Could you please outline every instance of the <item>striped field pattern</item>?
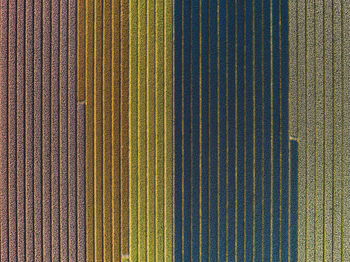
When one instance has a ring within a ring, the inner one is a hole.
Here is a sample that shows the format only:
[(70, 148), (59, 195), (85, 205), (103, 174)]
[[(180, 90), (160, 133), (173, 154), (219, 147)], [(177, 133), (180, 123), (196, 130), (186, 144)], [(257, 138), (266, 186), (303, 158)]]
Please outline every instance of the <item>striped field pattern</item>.
[(93, 261), (152, 262), (156, 261), (295, 262), (311, 261), (350, 262), (350, 58), (350, 0), (22, 0), (0, 0), (0, 261)]
[(0, 261), (63, 261), (74, 260), (83, 261), (85, 257), (85, 142), (85, 105), (77, 102), (76, 67), (77, 63), (76, 42), (76, 1), (71, 1), (12, 1), (1, 1), (1, 103), (1, 257)]
[(298, 245), (298, 261), (350, 261), (350, 232), (349, 228), (350, 206), (347, 200), (349, 196), (350, 168), (350, 153), (349, 149), (350, 135), (350, 113), (349, 109), (350, 87), (349, 52), (350, 42), (349, 20), (350, 8), (349, 1), (336, 0), (330, 1), (305, 0), (301, 1), (289, 1), (290, 31), (290, 92), (291, 126), (290, 131), (293, 137), (297, 137), (299, 142), (298, 153)]
[(175, 1), (175, 16), (175, 141), (179, 141), (175, 144), (175, 261), (197, 261), (207, 258), (211, 261), (284, 261), (296, 261), (296, 223), (297, 175), (296, 140), (289, 141), (288, 124), (288, 32), (287, 24), (288, 12), (287, 1), (239, 1), (229, 4), (225, 1)]
[(143, 0), (130, 2), (130, 73), (129, 94), (130, 152), (130, 237), (130, 261), (172, 261), (173, 253), (173, 66), (173, 37), (172, 33), (173, 23), (173, 5), (170, 1), (162, 0), (148, 1)]
[(86, 261), (119, 261), (123, 255), (128, 255), (129, 240), (128, 229), (129, 225), (128, 186), (129, 171), (128, 166), (129, 143), (128, 136), (128, 85), (129, 81), (128, 70), (129, 66), (128, 53), (128, 6), (128, 1), (78, 1), (78, 27), (79, 31), (78, 46), (78, 95), (79, 103), (84, 103), (86, 108), (86, 244)]

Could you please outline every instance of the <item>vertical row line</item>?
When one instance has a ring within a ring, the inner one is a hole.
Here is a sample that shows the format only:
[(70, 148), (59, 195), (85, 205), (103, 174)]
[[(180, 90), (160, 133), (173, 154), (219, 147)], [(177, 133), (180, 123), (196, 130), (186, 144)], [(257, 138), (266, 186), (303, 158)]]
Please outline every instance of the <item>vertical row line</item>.
[(16, 65), (17, 60), (16, 35), (16, 30), (17, 18), (16, 1), (9, 1), (8, 6), (9, 10), (8, 33), (8, 102), (8, 176), (8, 215), (9, 223), (8, 227), (9, 233), (9, 250), (13, 250), (15, 252), (9, 252), (9, 260), (17, 260), (17, 200), (16, 195), (17, 187), (16, 189), (17, 179), (17, 139), (16, 135), (17, 131), (17, 95), (16, 93), (17, 89), (16, 74), (17, 70)]
[[(119, 44), (120, 60), (119, 64), (120, 68), (120, 100), (120, 131), (121, 143), (120, 153), (121, 181), (120, 186), (121, 218), (120, 222), (121, 240), (121, 257), (128, 259), (129, 255), (129, 180), (129, 134), (129, 57), (129, 6), (130, 4), (128, 0), (122, 0), (120, 3), (120, 16), (119, 20), (114, 21), (119, 24), (120, 31), (118, 33), (118, 27), (113, 30), (113, 34), (119, 34), (121, 40)], [(115, 41), (117, 47), (117, 38)], [(115, 243), (116, 247), (119, 244)], [(113, 3), (118, 2), (114, 0)], [(115, 112), (113, 109), (114, 114), (119, 111)], [(114, 161), (113, 164), (117, 164)]]
[(130, 261), (138, 261), (138, 183), (138, 135), (137, 131), (138, 117), (138, 48), (138, 1), (132, 1), (130, 4), (130, 21), (129, 28), (130, 34), (129, 43), (130, 47), (129, 60), (130, 61), (129, 74), (130, 79), (129, 86), (129, 95), (130, 99), (129, 108), (129, 135), (130, 145), (129, 157), (130, 163), (129, 167), (130, 179), (129, 196), (130, 200), (129, 204), (130, 208), (130, 236), (129, 240), (130, 246)]

